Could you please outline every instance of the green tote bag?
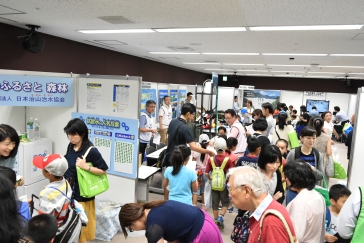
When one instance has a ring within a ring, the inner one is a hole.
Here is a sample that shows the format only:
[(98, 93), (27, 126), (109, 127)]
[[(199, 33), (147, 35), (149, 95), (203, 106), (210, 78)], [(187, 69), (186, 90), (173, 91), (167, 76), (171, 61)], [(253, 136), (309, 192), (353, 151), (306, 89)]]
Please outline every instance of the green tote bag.
[(300, 146), (300, 141), (299, 143), (298, 137), (296, 131), (294, 131), (289, 133), (288, 132), (288, 136), (291, 147), (291, 149), (293, 149)]
[[(82, 197), (89, 198), (93, 197), (109, 189), (109, 184), (108, 179), (106, 174), (102, 175), (96, 175), (80, 168), (76, 166), (80, 194)], [(94, 147), (92, 145), (86, 152), (83, 157), (86, 158), (90, 150), (90, 149)], [(88, 165), (92, 167), (92, 163), (87, 163)]]

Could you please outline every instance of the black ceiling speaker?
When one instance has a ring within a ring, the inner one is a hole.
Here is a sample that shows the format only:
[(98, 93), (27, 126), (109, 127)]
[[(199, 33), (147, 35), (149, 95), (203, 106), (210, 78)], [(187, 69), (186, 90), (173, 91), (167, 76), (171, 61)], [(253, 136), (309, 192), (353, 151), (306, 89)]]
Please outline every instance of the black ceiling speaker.
[(38, 28), (36, 29), (40, 28), (40, 26), (32, 25), (26, 25), (31, 29), (30, 31), (27, 35), (18, 37), (19, 38), (22, 40), (22, 44), (24, 49), (30, 52), (34, 53), (38, 53), (42, 51), (44, 47), (45, 43), (45, 41), (35, 29)]

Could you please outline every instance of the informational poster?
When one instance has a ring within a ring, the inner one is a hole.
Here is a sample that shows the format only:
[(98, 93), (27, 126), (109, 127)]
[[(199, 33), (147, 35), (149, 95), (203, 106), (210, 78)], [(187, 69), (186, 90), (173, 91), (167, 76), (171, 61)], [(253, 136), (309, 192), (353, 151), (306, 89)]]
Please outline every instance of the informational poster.
[(10, 75), (0, 75), (0, 105), (3, 106), (73, 106), (74, 96), (74, 78), (45, 77), (43, 76), (32, 76)]
[[(148, 100), (152, 100), (157, 103), (157, 96), (156, 89), (142, 89), (141, 102), (141, 109), (140, 107), (141, 112), (145, 112), (146, 110), (146, 103)], [(156, 116), (156, 112), (155, 111), (152, 115), (152, 117), (154, 117)]]
[(87, 103), (86, 108), (92, 110), (100, 110), (102, 107), (102, 84), (100, 83), (87, 83)]
[(178, 102), (179, 99), (178, 94), (178, 90), (170, 90), (170, 92), (171, 106), (173, 111), (172, 118), (177, 118)]
[(183, 104), (182, 105), (182, 101), (186, 100), (187, 96), (187, 91), (184, 89), (180, 89), (179, 92), (179, 102), (180, 100), (179, 104), (178, 115), (177, 113), (178, 117), (180, 115), (180, 111)]
[(158, 103), (160, 108), (161, 105), (162, 107), (163, 101), (165, 96), (168, 96), (168, 90), (159, 90), (159, 103)]
[(94, 145), (99, 151), (109, 167), (108, 173), (116, 175), (135, 179), (137, 175), (138, 153), (138, 147), (139, 143), (138, 136), (138, 119), (131, 119), (121, 118), (74, 112), (72, 114), (72, 118), (79, 118), (85, 122), (89, 130), (89, 138), (93, 143)]
[(130, 86), (128, 85), (119, 84), (113, 86), (113, 106), (112, 108), (113, 112), (118, 113), (122, 113), (129, 109), (130, 103)]
[(243, 95), (243, 105), (245, 108), (247, 101), (247, 100), (251, 100), (255, 109), (261, 109), (261, 105), (266, 102), (270, 102), (275, 110), (277, 103), (279, 103), (281, 92), (278, 90), (259, 90), (255, 89), (257, 90), (244, 90)]

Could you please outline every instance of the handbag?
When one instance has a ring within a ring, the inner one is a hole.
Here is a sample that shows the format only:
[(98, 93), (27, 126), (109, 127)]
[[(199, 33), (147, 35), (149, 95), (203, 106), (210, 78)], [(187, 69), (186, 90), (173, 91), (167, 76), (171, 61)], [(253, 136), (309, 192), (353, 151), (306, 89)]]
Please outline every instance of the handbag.
[(328, 158), (328, 159), (325, 166), (325, 172), (326, 176), (331, 177), (335, 176), (334, 175), (334, 162), (332, 154), (331, 156), (326, 157)]
[[(82, 169), (77, 166), (76, 167), (77, 175), (80, 194), (82, 197), (89, 198), (93, 197), (109, 189), (109, 184), (107, 174), (101, 175), (96, 175), (88, 171)], [(86, 158), (89, 152), (93, 147), (94, 146), (90, 146), (86, 152), (83, 157)], [(91, 167), (92, 167), (92, 163), (86, 163)]]
[(300, 146), (300, 143), (298, 139), (297, 133), (294, 131), (290, 133), (288, 133), (288, 136), (291, 147), (291, 149), (293, 149)]
[(331, 177), (338, 179), (344, 179), (348, 176), (347, 175), (344, 168), (341, 164), (341, 163), (337, 161), (333, 161), (334, 169), (334, 175)]
[(233, 242), (240, 243), (245, 243), (248, 241), (250, 224), (249, 217), (250, 215), (248, 210), (247, 212), (245, 212), (243, 216), (236, 216), (235, 220), (234, 221), (234, 227), (232, 232), (230, 238)]
[(158, 168), (162, 168), (167, 166), (168, 163), (167, 158), (167, 154), (168, 146), (169, 146), (171, 141), (174, 140), (174, 139), (180, 128), (180, 127), (185, 124), (183, 123), (179, 125), (174, 133), (170, 139), (168, 137), (167, 146), (159, 155), (158, 160), (157, 158), (157, 163), (156, 167)]
[(327, 188), (328, 188), (325, 177), (323, 174), (323, 187), (316, 185), (314, 189), (316, 191), (321, 194), (324, 199), (325, 203), (327, 207), (331, 206), (330, 198), (329, 196), (329, 192)]
[(284, 226), (286, 230), (289, 237), (289, 242), (292, 243), (299, 243), (296, 237), (292, 235), (292, 233), (285, 218), (284, 217), (279, 211), (273, 209), (269, 209), (264, 212), (260, 219), (260, 231), (258, 239), (258, 242), (261, 242), (261, 238), (262, 228), (264, 220), (267, 215), (271, 214), (275, 216), (280, 219)]

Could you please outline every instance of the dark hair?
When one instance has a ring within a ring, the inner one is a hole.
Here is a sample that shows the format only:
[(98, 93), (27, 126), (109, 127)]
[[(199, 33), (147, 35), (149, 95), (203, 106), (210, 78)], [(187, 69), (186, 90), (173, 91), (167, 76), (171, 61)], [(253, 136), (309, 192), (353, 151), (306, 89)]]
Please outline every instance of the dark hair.
[(121, 208), (119, 212), (119, 222), (123, 232), (125, 239), (128, 235), (126, 229), (126, 228), (131, 226), (135, 221), (137, 221), (143, 217), (145, 209), (152, 209), (160, 206), (164, 204), (166, 202), (163, 200), (158, 200), (160, 201), (155, 201), (149, 202), (143, 205), (139, 203), (132, 203), (124, 204)]
[(311, 108), (316, 110), (317, 109), (316, 106), (311, 106), (313, 107)]
[(267, 120), (263, 117), (259, 117), (261, 118), (256, 119), (254, 123), (253, 124), (253, 129), (256, 131), (265, 131), (267, 129), (268, 125)]
[(247, 100), (247, 103), (251, 104), (249, 105), (252, 106), (252, 101), (251, 100)]
[(224, 126), (220, 126), (218, 129), (218, 131), (223, 130), (225, 134), (226, 132), (226, 128)]
[(179, 172), (183, 164), (188, 158), (191, 154), (191, 149), (185, 145), (177, 145), (171, 155), (171, 159), (170, 160), (173, 167), (172, 175), (177, 175)]
[(307, 112), (306, 106), (305, 105), (301, 105), (303, 106), (300, 106), (300, 110), (303, 112)]
[(181, 109), (181, 115), (185, 115), (189, 112), (191, 114), (197, 113), (196, 112), (196, 108), (194, 104), (190, 103), (184, 103)]
[(4, 166), (0, 166), (0, 173), (10, 180), (13, 185), (13, 188), (16, 183), (16, 175), (15, 171), (10, 168)]
[(323, 112), (321, 116), (323, 120), (324, 119), (325, 119), (326, 114), (328, 113), (333, 114), (329, 111), (324, 111), (326, 112)]
[(89, 147), (92, 144), (88, 137), (88, 129), (85, 123), (85, 122), (78, 118), (73, 118), (75, 119), (70, 120), (66, 126), (64, 128), (64, 132), (68, 135), (78, 135), (82, 137), (82, 143), (80, 148), (79, 151), (83, 151), (84, 149)]
[(6, 176), (0, 173), (0, 213), (1, 217), (0, 232), (0, 242), (17, 243), (21, 233), (23, 227), (24, 221), (18, 212), (18, 205), (15, 194), (14, 185)]
[(0, 155), (0, 157), (9, 158), (13, 158), (16, 156), (20, 142), (19, 136), (14, 128), (6, 124), (1, 124), (0, 127), (0, 142), (2, 142), (6, 140), (8, 138), (10, 138), (10, 141), (15, 143), (15, 147), (13, 149), (7, 157), (3, 156)]
[(236, 113), (235, 110), (231, 109), (226, 109), (228, 110), (225, 110), (224, 114), (230, 114), (232, 117), (236, 117)]
[(297, 114), (297, 110), (293, 109), (295, 110), (292, 110), (293, 113)]
[(44, 168), (45, 171), (53, 175), (55, 179), (61, 179), (64, 177), (62, 176), (58, 176), (53, 174), (45, 169)]
[(58, 228), (57, 219), (51, 214), (42, 214), (35, 216), (29, 220), (25, 228), (25, 235), (31, 237), (35, 242), (40, 243), (47, 243), (51, 241), (56, 235)]
[(237, 99), (238, 97), (239, 96), (234, 96), (234, 99)]
[(285, 143), (287, 149), (288, 147), (288, 141), (284, 139), (278, 139), (275, 144), (279, 143), (277, 142), (281, 142)]
[(287, 105), (284, 103), (280, 103), (281, 107), (284, 111), (287, 111), (288, 109)]
[(191, 96), (194, 94), (192, 92), (188, 92), (187, 94), (187, 98), (189, 96)]
[[(209, 144), (209, 141), (203, 140), (200, 144), (201, 147), (205, 149), (206, 149), (208, 144)], [(200, 162), (203, 163), (205, 159), (205, 155), (207, 154), (201, 153), (200, 158)]]
[(218, 138), (222, 138), (227, 142), (228, 139), (226, 135), (219, 135)]
[(268, 102), (266, 102), (261, 105), (264, 109), (268, 109), (269, 113), (272, 114), (273, 114), (274, 109), (273, 108), (272, 104)]
[(253, 118), (255, 116), (263, 117), (263, 114), (261, 109), (255, 109), (252, 113)]
[(249, 152), (255, 152), (260, 146), (261, 148), (261, 143), (259, 139), (255, 137), (250, 136), (247, 142), (248, 143), (247, 147), (248, 147)]
[(283, 130), (286, 125), (287, 125), (286, 121), (287, 117), (287, 114), (284, 112), (280, 112), (278, 115), (278, 125), (280, 130)]
[(311, 118), (309, 122), (309, 125), (316, 129), (316, 135), (317, 137), (321, 135), (322, 131), (322, 130), (324, 123), (323, 119), (319, 116), (315, 116)]
[(340, 198), (344, 196), (350, 196), (351, 194), (351, 192), (346, 186), (338, 184), (334, 184), (336, 185), (332, 185), (329, 190), (329, 198), (335, 200), (333, 201), (337, 201)]
[(290, 105), (289, 108), (293, 108), (293, 105)]
[(282, 164), (282, 155), (279, 149), (276, 145), (266, 145), (262, 147), (258, 160), (258, 165), (260, 169), (265, 170), (266, 165), (269, 163), (274, 163), (278, 160), (277, 159), (281, 162), (279, 163)]
[(293, 118), (297, 118), (297, 115), (293, 114), (290, 116)]
[(237, 146), (238, 144), (238, 140), (234, 137), (229, 137), (226, 142), (227, 142), (227, 149), (225, 151), (229, 154), (231, 154), (231, 149), (233, 146)]
[(157, 103), (153, 100), (148, 100), (146, 103), (146, 107), (152, 105), (150, 104), (155, 104)]
[(311, 136), (317, 135), (317, 131), (312, 127), (308, 126), (305, 126), (302, 130), (300, 134), (300, 137)]
[(310, 165), (309, 165), (305, 162), (301, 160), (295, 160), (295, 161), (288, 163), (284, 166), (283, 171), (285, 176), (291, 183), (291, 187), (293, 187), (297, 189), (303, 189), (305, 188), (309, 190), (312, 190), (315, 186), (316, 181), (314, 173), (312, 170)]
[(163, 97), (164, 102), (166, 98), (171, 97), (167, 95)]
[(335, 105), (334, 110), (339, 111), (340, 111), (340, 107), (338, 106), (336, 106)]

